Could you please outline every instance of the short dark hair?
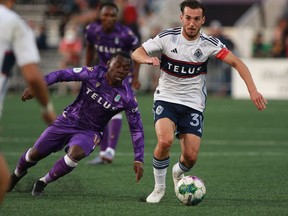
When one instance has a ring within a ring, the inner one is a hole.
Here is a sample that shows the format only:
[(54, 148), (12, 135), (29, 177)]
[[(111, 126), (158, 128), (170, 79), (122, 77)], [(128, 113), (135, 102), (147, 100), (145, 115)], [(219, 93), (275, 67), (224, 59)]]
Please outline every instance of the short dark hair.
[(116, 56), (120, 56), (119, 55), (132, 61), (132, 58), (131, 57), (127, 52), (123, 51), (119, 51), (115, 52), (112, 56), (112, 58), (115, 58)]
[(106, 7), (110, 7), (115, 8), (116, 12), (118, 13), (119, 12), (119, 8), (118, 7), (114, 2), (110, 1), (107, 1), (100, 3), (100, 8), (99, 9), (101, 12), (102, 8)]
[(186, 7), (188, 7), (192, 9), (198, 9), (198, 8), (202, 9), (203, 13), (203, 16), (205, 16), (206, 9), (205, 8), (199, 1), (195, 0), (185, 0), (179, 5), (180, 7), (180, 9), (183, 15), (184, 9)]

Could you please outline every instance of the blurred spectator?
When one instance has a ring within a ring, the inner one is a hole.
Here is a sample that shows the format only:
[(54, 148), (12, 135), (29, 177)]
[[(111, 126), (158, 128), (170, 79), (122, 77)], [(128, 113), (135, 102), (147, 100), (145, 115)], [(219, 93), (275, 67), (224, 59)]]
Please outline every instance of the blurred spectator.
[(59, 52), (62, 54), (63, 58), (61, 62), (61, 68), (73, 67), (77, 67), (81, 65), (80, 61), (81, 61), (82, 40), (82, 35), (81, 37), (79, 30), (80, 32), (79, 26), (76, 24), (72, 18), (65, 26), (64, 37), (61, 39), (59, 47)]
[[(60, 68), (77, 67), (81, 66), (81, 53), (83, 46), (82, 36), (81, 33), (81, 29), (77, 21), (77, 16), (73, 17), (71, 17), (64, 27), (64, 35), (60, 42), (59, 47), (59, 52), (62, 56), (62, 58), (60, 62)], [(59, 84), (59, 89), (58, 94), (61, 95), (65, 95), (67, 92), (67, 86), (71, 91), (73, 93), (77, 93), (79, 88), (79, 87), (78, 83), (74, 82), (71, 82), (67, 83), (63, 83)]]
[(263, 34), (260, 32), (258, 32), (255, 37), (253, 41), (252, 54), (253, 57), (258, 58), (262, 58), (269, 57), (270, 55), (271, 49), (271, 45), (267, 43), (264, 42)]
[(132, 0), (125, 0), (123, 1), (122, 16), (122, 22), (124, 25), (129, 27), (139, 39), (141, 42), (141, 34), (139, 29), (138, 20), (138, 12), (136, 6), (130, 1)]
[(47, 41), (47, 36), (46, 27), (44, 23), (39, 25), (39, 31), (36, 36), (36, 40), (37, 46), (39, 50), (44, 50), (48, 48)]
[(288, 28), (284, 33), (284, 37), (283, 42), (284, 40), (284, 54), (287, 59), (288, 57)]
[(88, 7), (91, 9), (95, 9), (99, 6), (100, 2), (100, 0), (88, 0)]
[[(208, 69), (206, 70), (210, 71), (209, 75), (207, 77), (207, 83), (208, 81), (207, 88), (208, 92), (220, 96), (230, 96), (231, 94), (231, 67), (227, 64), (214, 58), (210, 58), (208, 62)], [(209, 26), (209, 29), (210, 35), (215, 37), (219, 39), (229, 50), (234, 51), (235, 47), (233, 42), (228, 37), (224, 35), (223, 28), (221, 22), (217, 20), (212, 20)]]
[(285, 52), (285, 39), (286, 35), (288, 32), (288, 21), (285, 17), (281, 17), (278, 22), (277, 25), (274, 30), (272, 45), (271, 53), (272, 57), (279, 58), (281, 58), (288, 57)]
[[(141, 64), (140, 66), (139, 77), (140, 81), (141, 79), (141, 90), (143, 90), (145, 92), (154, 92), (157, 86), (158, 86), (158, 82), (160, 74), (160, 67), (146, 64)], [(154, 38), (158, 34), (160, 33), (162, 29), (160, 25), (153, 25), (155, 26), (151, 26), (150, 29), (149, 33), (150, 38)], [(161, 53), (154, 53), (153, 56), (158, 56), (156, 57), (161, 58)]]

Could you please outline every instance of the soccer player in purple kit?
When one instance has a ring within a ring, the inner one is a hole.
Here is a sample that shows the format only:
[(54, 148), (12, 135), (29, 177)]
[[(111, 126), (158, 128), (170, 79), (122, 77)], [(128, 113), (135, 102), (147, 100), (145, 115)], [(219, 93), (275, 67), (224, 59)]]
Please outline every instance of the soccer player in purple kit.
[[(129, 53), (131, 52), (140, 46), (140, 42), (138, 38), (131, 29), (117, 22), (118, 14), (119, 10), (116, 4), (112, 2), (107, 2), (100, 5), (99, 10), (99, 20), (88, 25), (85, 31), (85, 37), (87, 42), (86, 57), (86, 65), (91, 66), (96, 54), (96, 57), (100, 65), (105, 65), (113, 53), (120, 50)], [(115, 154), (115, 150), (120, 134), (122, 123), (122, 114), (120, 113), (112, 118), (105, 130), (100, 146), (100, 155), (96, 157), (92, 160), (86, 163), (93, 165), (109, 163), (113, 161)], [(134, 89), (140, 89), (140, 84), (138, 78), (139, 66), (138, 62), (134, 64), (126, 80), (131, 84)]]
[[(66, 154), (57, 161), (47, 174), (35, 182), (32, 192), (32, 196), (41, 196), (45, 188), (48, 184), (69, 173), (75, 168), (80, 160), (88, 156), (100, 142), (102, 138), (103, 131), (111, 118), (116, 114), (122, 111), (125, 111), (130, 130), (134, 151), (134, 170), (137, 182), (141, 179), (143, 172), (144, 146), (144, 135), (142, 122), (136, 98), (129, 84), (124, 80), (127, 76), (132, 65), (132, 59), (128, 53), (121, 51), (115, 53), (108, 62), (106, 67), (99, 65), (92, 67), (87, 67), (67, 69), (57, 71), (50, 73), (45, 76), (45, 80), (48, 86), (58, 82), (81, 81), (82, 85), (79, 94), (74, 102), (65, 108), (61, 115), (45, 130), (35, 143), (33, 147), (27, 150), (20, 158), (15, 170), (11, 175), (9, 192), (13, 189), (20, 179), (26, 175), (29, 168), (36, 165), (38, 161), (46, 157), (52, 153), (65, 148)], [(25, 89), (22, 96), (23, 101), (33, 98), (33, 95), (30, 89)]]

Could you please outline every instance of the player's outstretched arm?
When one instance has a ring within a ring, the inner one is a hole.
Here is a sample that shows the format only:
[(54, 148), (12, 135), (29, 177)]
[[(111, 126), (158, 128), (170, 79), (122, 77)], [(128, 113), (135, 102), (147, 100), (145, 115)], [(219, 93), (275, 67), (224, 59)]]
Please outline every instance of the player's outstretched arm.
[(148, 64), (156, 66), (158, 66), (160, 65), (160, 61), (158, 57), (150, 57), (146, 52), (142, 46), (138, 48), (132, 53), (132, 59), (136, 62), (140, 64)]
[(259, 111), (266, 109), (267, 100), (263, 97), (263, 95), (259, 92), (258, 91), (254, 82), (251, 74), (250, 71), (246, 65), (237, 57), (231, 52), (229, 52), (229, 54), (222, 60), (226, 63), (230, 65), (236, 69), (241, 77), (244, 81), (246, 85), (249, 92), (251, 101), (253, 102)]
[(53, 122), (56, 118), (57, 116), (55, 112), (52, 104), (49, 100), (49, 95), (47, 87), (45, 82), (41, 74), (37, 65), (35, 64), (28, 64), (21, 67), (21, 71), (24, 78), (29, 86), (29, 87), (33, 93), (34, 97), (38, 100), (41, 106), (42, 112), (42, 117), (45, 122), (49, 124)]

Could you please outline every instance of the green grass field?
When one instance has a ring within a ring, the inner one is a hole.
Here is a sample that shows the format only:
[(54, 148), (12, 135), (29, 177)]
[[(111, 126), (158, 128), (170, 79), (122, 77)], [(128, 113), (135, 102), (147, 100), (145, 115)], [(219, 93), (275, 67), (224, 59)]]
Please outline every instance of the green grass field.
[[(146, 137), (144, 175), (140, 183), (136, 184), (133, 169), (133, 159), (132, 146), (129, 131), (125, 120), (116, 154), (116, 158), (112, 164), (99, 166), (89, 166), (84, 163), (98, 154), (98, 148), (87, 158), (80, 162), (77, 168), (70, 174), (49, 185), (45, 190), (45, 196), (38, 198), (31, 197), (32, 185), (36, 179), (45, 175), (56, 160), (64, 155), (63, 151), (54, 154), (39, 162), (37, 166), (30, 169), (28, 174), (16, 187), (14, 191), (8, 194), (0, 210), (0, 216), (62, 215), (81, 215), (85, 216), (126, 215), (148, 216), (162, 215), (197, 215), (222, 216), (245, 215), (249, 216), (262, 215), (288, 215), (288, 101), (269, 101), (268, 108), (263, 112), (259, 112), (249, 100), (235, 100), (220, 98), (209, 98), (205, 115), (204, 135), (198, 161), (190, 174), (198, 176), (205, 181), (207, 193), (203, 201), (198, 206), (188, 207), (180, 204), (173, 191), (171, 172), (172, 166), (178, 159), (180, 147), (176, 139), (171, 151), (170, 166), (168, 170), (166, 194), (160, 204), (150, 204), (140, 201), (152, 191), (154, 184), (154, 178), (152, 174), (152, 156), (156, 141), (151, 110), (152, 106), (152, 95), (138, 95), (138, 100), (143, 119)], [(21, 102), (19, 95), (8, 95), (5, 105), (4, 115), (1, 121), (1, 150), (6, 157), (11, 171), (14, 169), (20, 155), (33, 144), (37, 138), (46, 127), (40, 117), (39, 108), (35, 101)], [(53, 101), (58, 113), (75, 98), (71, 96), (65, 97), (54, 97)]]

